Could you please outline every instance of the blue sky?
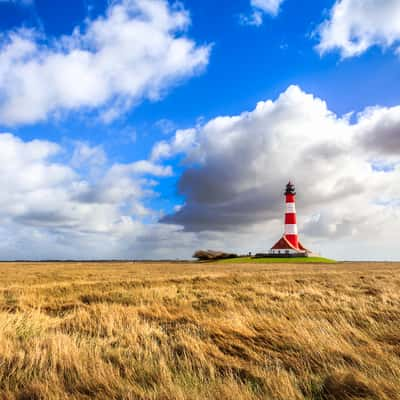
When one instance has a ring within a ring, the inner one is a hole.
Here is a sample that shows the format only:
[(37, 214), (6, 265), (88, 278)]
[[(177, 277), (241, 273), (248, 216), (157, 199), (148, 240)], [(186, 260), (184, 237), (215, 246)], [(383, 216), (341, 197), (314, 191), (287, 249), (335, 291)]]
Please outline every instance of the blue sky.
[[(381, 185), (396, 186), (400, 131), (397, 125), (397, 107), (400, 103), (400, 26), (394, 21), (400, 13), (400, 1), (367, 0), (361, 6), (354, 0), (323, 0), (316, 2), (285, 0), (195, 1), (176, 3), (159, 0), (92, 1), (2, 0), (0, 4), (1, 53), (4, 67), (0, 75), (0, 133), (11, 135), (8, 146), (16, 141), (24, 154), (31, 151), (29, 144), (55, 145), (59, 150), (33, 159), (43, 168), (54, 165), (68, 169), (71, 179), (57, 177), (55, 185), (42, 181), (34, 188), (14, 188), (10, 183), (26, 164), (16, 161), (4, 184), (9, 193), (17, 193), (4, 202), (26, 197), (26, 193), (44, 196), (52, 189), (67, 185), (66, 193), (59, 194), (65, 204), (49, 204), (50, 216), (32, 200), (17, 210), (3, 211), (4, 233), (11, 231), (16, 243), (28, 242), (25, 253), (5, 243), (0, 251), (1, 258), (76, 257), (80, 258), (187, 257), (198, 247), (208, 246), (238, 251), (267, 249), (281, 229), (280, 191), (288, 177), (295, 178), (304, 202), (302, 222), (305, 239), (332, 257), (361, 258), (362, 243), (369, 239), (368, 222), (387, 212), (390, 222), (398, 216), (398, 188), (382, 193)], [(125, 172), (114, 189), (131, 193), (114, 201), (70, 199), (72, 188), (86, 186), (97, 190), (116, 165), (130, 166), (145, 161), (152, 165), (139, 173)], [(148, 60), (153, 38), (143, 38), (134, 23), (143, 19), (168, 45), (183, 39), (193, 47), (171, 66), (161, 47)], [(307, 165), (319, 171), (306, 171), (307, 162), (300, 160), (279, 176), (262, 175), (265, 170), (282, 170), (279, 161), (272, 165), (273, 153), (281, 151), (281, 163), (298, 158), (300, 147), (291, 147), (297, 140), (324, 147), (328, 157)], [(293, 127), (275, 126), (276, 118), (266, 104), (265, 119), (246, 127), (246, 121), (256, 118), (255, 105), (271, 99), (277, 114), (284, 113), (283, 122), (294, 118)], [(226, 137), (236, 140), (240, 134), (245, 154), (258, 150), (248, 148), (250, 142), (270, 143), (274, 139), (280, 145), (262, 148), (242, 161), (256, 166), (237, 166), (242, 160), (240, 143), (222, 144)], [(359, 164), (347, 166), (348, 175), (328, 176), (335, 163), (343, 163), (343, 154), (353, 153)], [(392, 246), (389, 251), (375, 244), (365, 258), (398, 258), (400, 253)], [(340, 215), (354, 201), (364, 201), (373, 208), (356, 217)], [(360, 186), (361, 179), (371, 179), (375, 187), (355, 200), (344, 194)], [(12, 45), (21, 52), (18, 40), (37, 46), (35, 50), (14, 58), (6, 52)], [(317, 200), (311, 177), (313, 173), (331, 188)], [(220, 130), (208, 126), (222, 116), (236, 116), (244, 121), (230, 122)], [(168, 15), (165, 19), (153, 20), (142, 10), (150, 4)], [(332, 161), (327, 151), (339, 147), (344, 153)], [(315, 115), (320, 113), (338, 128), (326, 127)], [(229, 187), (209, 182), (209, 175), (222, 178)], [(167, 147), (167, 155), (153, 156), (160, 143)], [(309, 104), (296, 119), (291, 108)], [(128, 60), (125, 54), (142, 47), (146, 50)], [(114, 241), (109, 252), (103, 250), (107, 234)], [(124, 22), (112, 17), (119, 6), (124, 14)], [(86, 216), (94, 226), (87, 230), (81, 226)], [(312, 132), (294, 132), (303, 122)], [(180, 249), (165, 240), (165, 235), (182, 244)], [(119, 222), (128, 220), (132, 224), (126, 233)], [(234, 186), (247, 168), (249, 172), (238, 187)], [(359, 244), (352, 247), (342, 246), (350, 238)], [(386, 17), (393, 21), (383, 28), (380, 19)], [(334, 130), (321, 139), (319, 129)], [(222, 218), (219, 224), (214, 224), (216, 208)], [(114, 66), (121, 66), (121, 81), (114, 71)], [(186, 138), (185, 145), (177, 145), (177, 136)], [(42, 239), (43, 245), (29, 239), (36, 235)], [(89, 244), (85, 247), (77, 237), (86, 238)], [(83, 56), (76, 61), (71, 54), (78, 52)], [(372, 209), (383, 202), (386, 210)], [(339, 199), (332, 206), (328, 195)], [(78, 210), (65, 215), (65, 207)], [(253, 190), (255, 200), (243, 191)], [(120, 36), (130, 29), (129, 38)], [(128, 247), (120, 246), (119, 241), (129, 243)], [(344, 16), (335, 13), (341, 7)], [(376, 145), (387, 140), (388, 146)], [(87, 205), (95, 205), (89, 213)]]

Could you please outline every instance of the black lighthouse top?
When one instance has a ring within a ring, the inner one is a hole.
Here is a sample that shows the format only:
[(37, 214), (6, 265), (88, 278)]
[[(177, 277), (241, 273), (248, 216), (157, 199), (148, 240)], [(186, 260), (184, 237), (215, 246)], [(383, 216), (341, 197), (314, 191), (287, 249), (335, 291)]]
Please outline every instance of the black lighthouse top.
[(296, 195), (296, 193), (294, 184), (293, 184), (289, 181), (287, 185), (286, 184), (286, 189), (284, 195)]

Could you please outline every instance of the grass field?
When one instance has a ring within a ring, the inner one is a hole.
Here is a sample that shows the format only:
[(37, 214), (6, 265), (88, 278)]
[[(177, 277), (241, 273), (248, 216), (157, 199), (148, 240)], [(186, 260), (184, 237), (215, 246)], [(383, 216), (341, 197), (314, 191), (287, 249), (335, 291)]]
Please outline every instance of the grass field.
[(307, 257), (285, 258), (261, 258), (241, 257), (233, 259), (228, 259), (217, 261), (220, 263), (234, 264), (243, 263), (250, 263), (255, 264), (253, 263), (272, 264), (304, 264), (304, 263), (308, 264), (312, 263), (325, 264), (333, 264), (337, 261), (321, 257)]
[(400, 399), (400, 264), (359, 263), (296, 265), (289, 264), (81, 263), (54, 264), (4, 263), (0, 265), (0, 399), (181, 399), (235, 399), (306, 399), (310, 400), (337, 399)]

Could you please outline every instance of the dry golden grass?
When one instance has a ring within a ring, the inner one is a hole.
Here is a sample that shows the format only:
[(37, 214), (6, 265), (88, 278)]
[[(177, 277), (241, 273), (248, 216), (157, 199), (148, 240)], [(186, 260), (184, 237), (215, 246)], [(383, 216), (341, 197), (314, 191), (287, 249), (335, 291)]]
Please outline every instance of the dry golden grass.
[(253, 399), (400, 399), (400, 264), (349, 263), (333, 265), (254, 265), (154, 263), (17, 263), (0, 263), (0, 399), (7, 399), (232, 399), (236, 400)]

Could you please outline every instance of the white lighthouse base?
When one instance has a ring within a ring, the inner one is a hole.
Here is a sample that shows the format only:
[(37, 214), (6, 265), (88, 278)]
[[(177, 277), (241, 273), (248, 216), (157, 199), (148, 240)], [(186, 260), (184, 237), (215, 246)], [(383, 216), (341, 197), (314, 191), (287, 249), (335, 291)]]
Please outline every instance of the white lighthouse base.
[(299, 255), (299, 253), (302, 257), (306, 252), (304, 251), (300, 251), (292, 249), (271, 249), (269, 253), (271, 255)]
[(274, 257), (278, 258), (305, 257), (315, 256), (311, 251), (307, 249), (299, 242), (299, 247), (297, 248), (291, 244), (284, 234), (281, 239), (270, 249), (269, 253), (265, 254), (257, 254), (256, 257)]
[(313, 253), (301, 252), (289, 254), (283, 253), (277, 253), (273, 254), (269, 252), (270, 253), (258, 253), (252, 258), (301, 258), (315, 256), (310, 254), (312, 254)]

